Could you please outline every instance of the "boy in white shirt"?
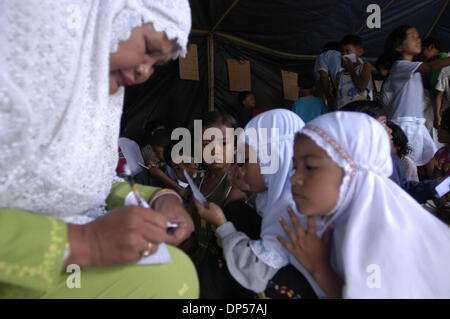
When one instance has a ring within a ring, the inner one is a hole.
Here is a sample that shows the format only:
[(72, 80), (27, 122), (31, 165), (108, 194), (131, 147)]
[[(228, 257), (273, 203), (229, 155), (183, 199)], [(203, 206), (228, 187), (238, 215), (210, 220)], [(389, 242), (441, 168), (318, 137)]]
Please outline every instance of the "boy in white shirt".
[(337, 75), (337, 106), (340, 108), (345, 105), (354, 101), (363, 100), (373, 100), (373, 84), (371, 76), (371, 64), (368, 62), (363, 62), (360, 58), (364, 51), (362, 45), (362, 39), (356, 35), (348, 35), (343, 38), (341, 42), (341, 52), (343, 57), (342, 62), (342, 67), (345, 69)]

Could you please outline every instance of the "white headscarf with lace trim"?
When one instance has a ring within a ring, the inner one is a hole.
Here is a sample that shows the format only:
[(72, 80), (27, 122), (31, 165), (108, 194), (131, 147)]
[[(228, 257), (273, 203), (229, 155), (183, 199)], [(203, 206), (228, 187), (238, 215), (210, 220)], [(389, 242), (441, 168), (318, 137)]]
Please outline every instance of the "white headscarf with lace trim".
[(343, 294), (344, 298), (450, 298), (450, 228), (424, 209), (409, 195), (388, 178), (392, 171), (392, 162), (390, 156), (390, 143), (387, 133), (381, 124), (367, 115), (354, 112), (333, 112), (319, 117), (308, 123), (301, 131), (327, 152), (331, 159), (343, 169), (344, 175), (337, 204), (331, 212), (326, 216), (327, 222), (322, 225), (319, 233), (323, 233), (328, 224), (334, 223), (331, 263), (344, 282)]
[[(245, 140), (256, 152), (258, 162), (268, 190), (257, 195), (256, 202), (256, 209), (262, 218), (261, 233), (261, 239), (250, 241), (250, 246), (253, 252), (265, 263), (274, 268), (280, 268), (288, 263), (288, 252), (276, 238), (283, 230), (277, 219), (281, 215), (287, 220), (287, 206), (295, 206), (291, 192), (291, 185), (289, 180), (293, 172), (293, 165), (292, 160), (293, 156), (294, 136), (304, 125), (303, 120), (295, 113), (285, 109), (274, 109), (260, 114), (251, 120), (247, 125), (245, 129)], [(244, 135), (240, 135), (241, 139)]]
[(103, 209), (113, 181), (118, 158), (118, 139), (123, 99), (123, 89), (109, 97), (109, 53), (117, 49), (119, 41), (127, 40), (133, 28), (146, 23), (152, 23), (156, 31), (164, 31), (169, 39), (176, 38), (181, 50), (176, 55), (185, 53), (191, 22), (188, 0), (57, 0), (2, 1), (0, 13), (0, 73), (0, 184), (0, 207), (20, 209), (62, 218), (79, 215)]

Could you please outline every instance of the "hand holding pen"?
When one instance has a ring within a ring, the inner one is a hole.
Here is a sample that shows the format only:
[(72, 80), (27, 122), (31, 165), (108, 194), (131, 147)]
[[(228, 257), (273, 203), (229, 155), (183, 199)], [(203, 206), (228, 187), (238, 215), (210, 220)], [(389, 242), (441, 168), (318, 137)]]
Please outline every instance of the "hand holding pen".
[[(132, 176), (131, 170), (129, 168), (125, 163), (124, 168), (124, 172), (127, 180), (130, 185), (131, 188), (136, 200), (138, 204), (138, 206), (141, 206), (145, 208), (150, 208), (150, 205), (144, 200), (140, 194)], [(178, 224), (167, 222), (167, 228), (177, 228)]]

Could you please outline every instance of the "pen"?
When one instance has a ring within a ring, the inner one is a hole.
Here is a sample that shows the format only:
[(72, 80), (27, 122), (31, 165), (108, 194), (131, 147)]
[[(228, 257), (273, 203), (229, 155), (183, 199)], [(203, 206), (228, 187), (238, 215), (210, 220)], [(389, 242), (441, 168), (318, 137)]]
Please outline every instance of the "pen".
[[(141, 206), (145, 208), (150, 208), (149, 204), (143, 199), (139, 193), (139, 192), (132, 176), (131, 171), (128, 166), (128, 165), (125, 164), (123, 168), (124, 168), (124, 173), (129, 184), (134, 194), (136, 200), (138, 204), (138, 206)], [(167, 228), (177, 228), (179, 224), (168, 222), (167, 223)]]

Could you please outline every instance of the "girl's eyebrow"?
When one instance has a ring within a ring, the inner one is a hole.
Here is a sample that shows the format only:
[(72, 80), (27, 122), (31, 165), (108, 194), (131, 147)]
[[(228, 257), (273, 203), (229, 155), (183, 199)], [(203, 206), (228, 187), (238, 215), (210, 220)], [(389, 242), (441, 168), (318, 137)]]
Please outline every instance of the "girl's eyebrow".
[(293, 157), (294, 162), (296, 160), (312, 158), (315, 159), (323, 159), (324, 157), (320, 155), (312, 154), (305, 154), (307, 155), (303, 155), (297, 158), (295, 157)]

